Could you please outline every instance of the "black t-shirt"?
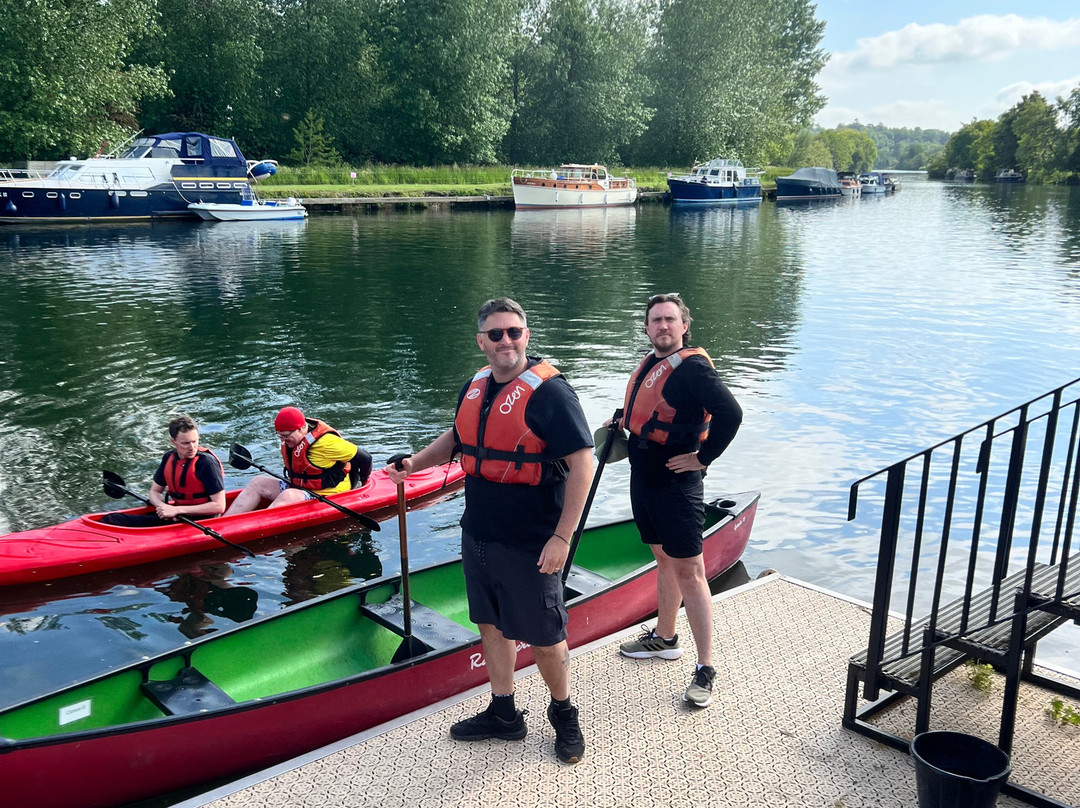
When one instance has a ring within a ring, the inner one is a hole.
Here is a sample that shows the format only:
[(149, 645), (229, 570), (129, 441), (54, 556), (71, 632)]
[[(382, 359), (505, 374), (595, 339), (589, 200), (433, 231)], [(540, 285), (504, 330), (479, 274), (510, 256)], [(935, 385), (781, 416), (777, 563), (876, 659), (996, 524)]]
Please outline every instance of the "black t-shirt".
[[(677, 475), (666, 468), (666, 463), (672, 456), (697, 451), (699, 461), (707, 466), (721, 454), (732, 441), (742, 422), (742, 410), (729, 389), (724, 385), (716, 371), (704, 357), (694, 355), (688, 358), (675, 369), (663, 387), (663, 396), (677, 411), (675, 422), (685, 424), (700, 424), (702, 409), (712, 415), (707, 439), (699, 445), (696, 434), (672, 433), (667, 443), (662, 445), (652, 441), (644, 441), (633, 435), (629, 435), (628, 454), (632, 468), (650, 485), (663, 485), (671, 482)], [(644, 378), (659, 360), (654, 354), (650, 358), (638, 379)]]
[[(538, 550), (549, 539), (556, 528), (563, 510), (566, 465), (562, 458), (593, 445), (591, 433), (575, 392), (562, 375), (549, 379), (539, 386), (531, 396), (525, 415), (526, 423), (546, 445), (542, 456), (556, 465), (558, 480), (550, 484), (534, 485), (495, 482), (467, 474), (465, 481), (466, 507), (460, 523), (463, 531), (483, 540), (536, 546)], [(488, 404), (506, 384), (495, 383), (493, 377), (488, 384), (484, 404)], [(463, 386), (459, 397), (459, 407), (471, 380)], [(535, 365), (540, 359), (529, 357), (529, 367)]]
[[(224, 489), (223, 471), (219, 462), (205, 452), (201, 452), (197, 455), (194, 470), (195, 476), (201, 483), (207, 494), (212, 496)], [(167, 487), (165, 476), (165, 467), (169, 457), (175, 453), (172, 449), (164, 454), (154, 475), (153, 479), (156, 484), (163, 487)]]

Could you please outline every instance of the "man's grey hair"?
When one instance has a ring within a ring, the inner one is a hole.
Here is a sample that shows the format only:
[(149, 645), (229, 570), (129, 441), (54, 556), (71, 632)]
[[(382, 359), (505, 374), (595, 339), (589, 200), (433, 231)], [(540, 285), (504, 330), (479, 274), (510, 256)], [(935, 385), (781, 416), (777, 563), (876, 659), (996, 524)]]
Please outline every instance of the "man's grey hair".
[(527, 318), (524, 310), (518, 303), (507, 297), (499, 297), (485, 302), (479, 309), (477, 317), (478, 327), (478, 332), (483, 330), (483, 326), (487, 318), (493, 313), (506, 312), (515, 314), (521, 317), (523, 326), (527, 327)]

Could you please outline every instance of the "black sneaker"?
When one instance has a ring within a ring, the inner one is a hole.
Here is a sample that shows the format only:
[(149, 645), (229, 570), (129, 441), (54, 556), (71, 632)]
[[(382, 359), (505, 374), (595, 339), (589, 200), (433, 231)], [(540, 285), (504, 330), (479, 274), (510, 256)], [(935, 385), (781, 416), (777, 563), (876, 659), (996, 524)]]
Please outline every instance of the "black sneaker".
[(475, 741), (495, 738), (509, 740), (521, 740), (527, 735), (527, 728), (524, 718), (527, 711), (517, 710), (513, 719), (508, 721), (496, 715), (490, 707), (473, 717), (454, 723), (450, 729), (450, 736), (454, 739), (460, 741)]
[(578, 721), (578, 708), (571, 706), (559, 708), (554, 703), (550, 703), (546, 714), (556, 733), (555, 749), (557, 758), (562, 762), (568, 764), (574, 764), (580, 761), (584, 753), (585, 745)]

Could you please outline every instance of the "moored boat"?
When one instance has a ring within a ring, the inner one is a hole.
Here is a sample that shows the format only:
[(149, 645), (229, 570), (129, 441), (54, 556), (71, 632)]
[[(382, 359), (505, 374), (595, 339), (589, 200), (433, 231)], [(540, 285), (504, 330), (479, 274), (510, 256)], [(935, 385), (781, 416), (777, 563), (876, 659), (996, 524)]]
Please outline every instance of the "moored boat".
[(543, 169), (536, 170), (512, 169), (511, 181), (516, 208), (602, 207), (634, 204), (637, 198), (636, 180), (632, 178), (611, 176), (605, 166), (594, 164), (564, 164), (555, 170)]
[[(158, 527), (122, 527), (101, 522), (103, 513), (93, 513), (60, 524), (0, 536), (0, 586), (51, 580), (86, 573), (132, 566), (222, 547), (221, 542), (191, 526), (179, 523)], [(227, 540), (241, 544), (269, 536), (317, 527), (348, 519), (331, 505), (309, 500), (282, 507), (203, 519), (198, 524), (214, 530)], [(391, 508), (398, 501), (396, 488), (383, 468), (373, 471), (365, 486), (330, 497), (338, 504), (361, 513)], [(412, 474), (405, 483), (406, 498), (410, 500), (459, 488), (465, 476), (458, 462)], [(123, 511), (132, 514), (150, 513), (146, 507)], [(227, 501), (231, 502), (240, 491), (227, 492)]]
[(861, 187), (861, 194), (864, 196), (878, 194), (883, 194), (887, 191), (882, 179), (881, 174), (877, 172), (865, 172), (859, 175), (859, 180)]
[(166, 217), (194, 217), (188, 205), (201, 201), (219, 204), (240, 204), (243, 192), (250, 192), (250, 184), (277, 171), (272, 161), (247, 161), (234, 140), (210, 136), (199, 132), (177, 132), (141, 137), (105, 156), (61, 161), (51, 172), (28, 170), (0, 169), (0, 223), (112, 220)]
[(861, 195), (861, 185), (856, 175), (851, 172), (838, 172), (838, 178), (841, 188), (841, 195), (856, 198)]
[[(264, 768), (482, 684), (487, 678), (480, 640), (468, 616), (460, 558), (414, 571), (409, 575), (412, 641), (406, 640), (400, 579), (397, 575), (376, 579), (192, 642), (180, 650), (152, 658), (0, 711), (0, 772), (6, 803), (37, 808), (104, 808)], [(566, 581), (569, 644), (575, 648), (632, 625), (656, 611), (656, 564), (648, 547), (641, 542), (632, 519), (584, 531)], [(707, 505), (703, 553), (707, 576), (712, 579), (736, 563), (746, 547), (756, 512), (756, 491), (715, 500)], [(527, 645), (517, 652), (517, 669), (534, 662)]]
[(761, 186), (760, 177), (763, 171), (759, 169), (748, 169), (737, 159), (718, 158), (701, 165), (694, 166), (689, 174), (678, 176), (668, 173), (667, 180), (673, 204), (729, 204), (742, 202), (753, 203), (761, 201)]
[(995, 182), (1000, 183), (1025, 183), (1025, 177), (1023, 173), (1010, 168), (1011, 169), (1003, 169), (997, 172), (995, 176)]
[(222, 203), (200, 202), (189, 204), (189, 208), (205, 221), (254, 221), (277, 220), (296, 220), (306, 218), (309, 213), (299, 201), (292, 197), (282, 200), (260, 200), (252, 192), (243, 197), (239, 203)]
[(776, 201), (801, 201), (834, 198), (838, 198), (843, 194), (836, 171), (822, 167), (808, 167), (798, 169), (789, 176), (776, 178)]

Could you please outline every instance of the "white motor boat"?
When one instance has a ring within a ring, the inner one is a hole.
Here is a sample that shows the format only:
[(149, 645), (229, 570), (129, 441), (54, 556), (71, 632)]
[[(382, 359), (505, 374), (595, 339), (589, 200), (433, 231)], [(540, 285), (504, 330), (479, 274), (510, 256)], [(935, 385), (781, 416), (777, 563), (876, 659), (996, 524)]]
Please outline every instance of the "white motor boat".
[(637, 198), (638, 192), (635, 179), (611, 176), (604, 165), (564, 164), (557, 169), (526, 170), (517, 168), (512, 171), (511, 181), (516, 208), (551, 208), (604, 207), (634, 204)]
[(199, 202), (189, 204), (188, 208), (205, 221), (256, 221), (304, 219), (308, 214), (305, 208), (297, 199), (290, 197), (286, 199), (265, 201), (257, 199), (252, 195), (243, 199), (238, 203), (213, 203)]

